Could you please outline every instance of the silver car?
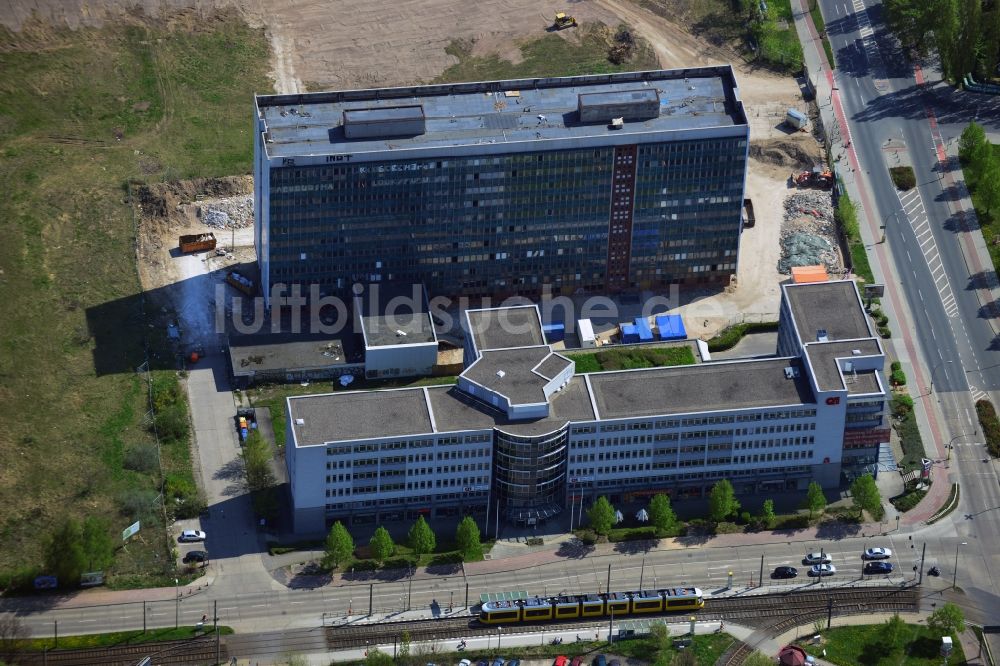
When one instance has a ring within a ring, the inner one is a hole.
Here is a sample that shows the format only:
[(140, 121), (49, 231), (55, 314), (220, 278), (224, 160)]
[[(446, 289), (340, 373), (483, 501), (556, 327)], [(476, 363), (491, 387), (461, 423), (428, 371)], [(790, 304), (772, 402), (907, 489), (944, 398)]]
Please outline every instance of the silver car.
[(831, 564), (818, 564), (810, 567), (808, 574), (810, 576), (830, 576), (836, 574), (836, 568)]
[(206, 540), (206, 536), (205, 532), (198, 530), (183, 530), (178, 539), (181, 542), (201, 542)]
[(814, 552), (806, 555), (803, 559), (803, 563), (808, 565), (819, 564), (829, 564), (832, 562), (832, 558), (827, 554), (820, 552)]
[(882, 560), (891, 558), (892, 554), (891, 549), (881, 547), (867, 548), (862, 555), (862, 558), (868, 560)]

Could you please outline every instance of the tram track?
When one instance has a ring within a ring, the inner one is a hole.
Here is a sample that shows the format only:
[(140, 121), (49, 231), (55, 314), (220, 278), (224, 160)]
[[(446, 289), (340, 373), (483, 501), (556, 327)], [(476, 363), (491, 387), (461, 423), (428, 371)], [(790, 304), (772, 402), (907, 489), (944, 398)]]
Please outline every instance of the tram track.
[[(839, 589), (708, 599), (704, 608), (694, 612), (699, 620), (725, 620), (757, 628), (766, 627), (789, 617), (796, 617), (805, 614), (824, 614), (832, 610), (841, 615), (913, 610), (919, 606), (919, 594), (916, 588), (883, 587), (879, 588), (866, 588), (860, 595), (858, 589)], [(420, 641), (490, 635), (497, 632), (492, 625), (480, 625), (473, 617), (440, 619), (333, 627), (327, 629), (327, 641), (330, 649), (346, 649), (393, 643), (404, 631), (408, 632), (411, 641)], [(539, 633), (556, 629), (603, 625), (604, 619), (596, 621), (594, 617), (537, 624), (516, 623), (509, 626), (508, 631), (516, 630), (520, 633)], [(692, 615), (691, 611), (678, 613), (626, 616), (621, 619), (654, 618), (686, 618)]]

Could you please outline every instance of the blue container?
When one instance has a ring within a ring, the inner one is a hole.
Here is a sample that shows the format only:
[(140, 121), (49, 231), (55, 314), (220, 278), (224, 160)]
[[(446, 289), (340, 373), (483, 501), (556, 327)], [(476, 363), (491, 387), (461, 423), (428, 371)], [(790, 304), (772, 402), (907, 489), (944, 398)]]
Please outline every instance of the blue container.
[(550, 343), (561, 341), (565, 339), (565, 324), (556, 322), (558, 323), (547, 324), (542, 326), (542, 330), (547, 341)]

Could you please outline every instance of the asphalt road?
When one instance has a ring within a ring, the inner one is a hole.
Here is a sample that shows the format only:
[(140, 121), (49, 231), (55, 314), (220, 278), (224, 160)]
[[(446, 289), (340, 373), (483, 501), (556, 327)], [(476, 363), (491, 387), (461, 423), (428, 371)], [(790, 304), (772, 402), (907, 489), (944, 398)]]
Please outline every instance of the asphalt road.
[[(921, 353), (926, 386), (911, 386), (911, 394), (934, 393), (940, 415), (942, 448), (953, 442), (956, 446), (949, 477), (962, 483), (962, 510), (952, 514), (957, 547), (973, 564), (959, 575), (972, 604), (994, 618), (1000, 616), (1000, 599), (996, 594), (1000, 580), (1000, 495), (994, 463), (986, 463), (972, 401), (1000, 388), (1000, 347), (979, 302), (959, 244), (960, 225), (949, 207), (955, 193), (944, 185), (944, 170), (958, 168), (954, 162), (941, 167), (934, 138), (928, 110), (941, 120), (939, 137), (946, 145), (973, 117), (986, 122), (988, 131), (1000, 130), (1000, 99), (938, 87), (930, 90), (916, 86), (913, 69), (884, 28), (881, 3), (838, 0), (820, 0), (829, 38), (837, 59), (836, 83), (847, 114), (852, 144), (864, 172), (858, 174), (877, 209), (892, 259), (892, 266), (883, 266), (887, 281), (893, 279), (907, 302), (912, 333)], [(904, 144), (918, 183), (916, 190), (898, 197), (886, 167), (896, 165), (892, 149)], [(927, 530), (936, 534), (946, 528)]]
[[(52, 635), (56, 619), (60, 633), (94, 633), (110, 630), (142, 629), (144, 612), (149, 626), (170, 626), (174, 621), (191, 626), (204, 616), (213, 617), (213, 604), (217, 602), (219, 623), (236, 627), (241, 633), (321, 626), (343, 621), (350, 609), (354, 618), (368, 614), (370, 593), (374, 612), (382, 613), (424, 610), (429, 618), (436, 612), (446, 615), (450, 604), (456, 613), (465, 603), (467, 582), (470, 603), (476, 604), (481, 593), (523, 590), (533, 594), (578, 593), (605, 591), (611, 565), (611, 590), (645, 589), (694, 584), (709, 594), (744, 593), (752, 580), (757, 583), (763, 555), (765, 582), (778, 590), (854, 585), (863, 579), (861, 553), (866, 547), (881, 546), (892, 548), (895, 571), (887, 576), (866, 576), (871, 584), (912, 582), (923, 544), (888, 524), (889, 531), (885, 537), (851, 538), (792, 544), (785, 542), (735, 548), (697, 547), (581, 557), (581, 553), (569, 553), (559, 562), (464, 578), (460, 571), (450, 576), (365, 582), (343, 586), (324, 586), (313, 589), (255, 589), (231, 593), (215, 590), (178, 600), (66, 609), (21, 615), (36, 637)], [(947, 537), (928, 540), (925, 571), (936, 564), (944, 572), (941, 578), (925, 578), (925, 594), (930, 597), (951, 584), (956, 539)], [(802, 556), (821, 549), (831, 557), (838, 573), (820, 582), (807, 576)], [(782, 564), (799, 568), (799, 578), (788, 581), (772, 581), (769, 573)], [(971, 554), (961, 550), (958, 565), (961, 571), (968, 567)], [(729, 590), (729, 571), (733, 572), (733, 590)]]

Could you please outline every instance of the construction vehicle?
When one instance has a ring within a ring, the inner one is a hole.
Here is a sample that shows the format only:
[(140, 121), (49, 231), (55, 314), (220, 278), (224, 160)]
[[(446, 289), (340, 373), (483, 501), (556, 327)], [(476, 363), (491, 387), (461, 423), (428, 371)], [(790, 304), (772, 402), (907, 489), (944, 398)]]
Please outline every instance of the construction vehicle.
[(797, 187), (813, 187), (823, 189), (831, 189), (834, 182), (833, 172), (817, 165), (812, 171), (805, 171), (792, 175), (792, 179)]
[(179, 238), (179, 247), (182, 253), (198, 252), (215, 249), (217, 241), (213, 233), (209, 233), (182, 235)]
[(576, 18), (568, 15), (563, 12), (558, 12), (555, 16), (555, 20), (553, 26), (554, 30), (561, 30), (567, 28), (576, 27), (578, 24)]

